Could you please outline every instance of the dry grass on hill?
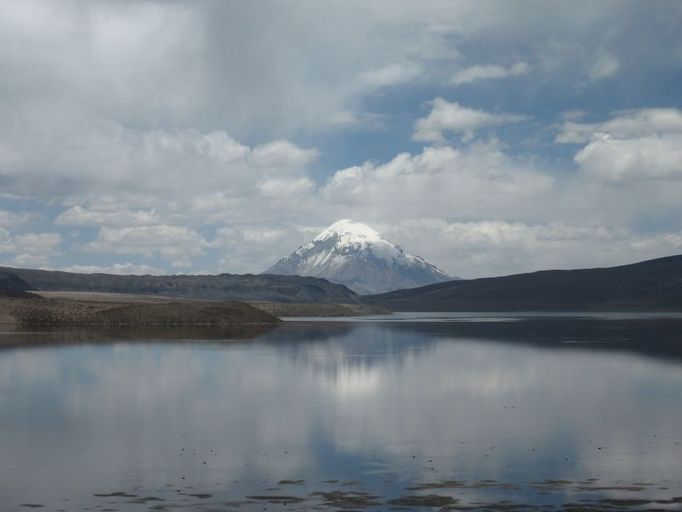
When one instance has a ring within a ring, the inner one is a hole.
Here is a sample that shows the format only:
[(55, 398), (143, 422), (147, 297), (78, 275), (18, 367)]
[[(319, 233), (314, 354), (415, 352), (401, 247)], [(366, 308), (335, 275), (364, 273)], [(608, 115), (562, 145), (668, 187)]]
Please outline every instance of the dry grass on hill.
[(201, 301), (187, 301), (115, 302), (36, 298), (34, 299), (3, 299), (0, 305), (0, 319), (11, 320), (20, 325), (101, 325), (105, 326), (178, 325), (230, 325), (272, 323), (279, 322), (278, 318), (266, 312), (243, 303), (235, 302)]

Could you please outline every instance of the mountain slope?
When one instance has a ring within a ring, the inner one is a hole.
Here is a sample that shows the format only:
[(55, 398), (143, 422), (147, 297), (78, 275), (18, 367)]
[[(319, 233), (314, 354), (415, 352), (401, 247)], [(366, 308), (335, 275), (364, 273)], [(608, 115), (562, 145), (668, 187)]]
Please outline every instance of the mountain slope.
[(416, 287), (454, 279), (420, 257), (407, 253), (400, 247), (387, 241), (377, 232), (368, 226), (348, 220), (342, 220), (335, 223), (306, 244), (287, 257), (281, 259), (264, 273), (267, 274), (314, 276), (344, 285), (358, 293), (377, 293), (392, 290)]
[(21, 297), (30, 296), (26, 292), (32, 290), (31, 286), (15, 274), (10, 272), (4, 272), (0, 271), (0, 297)]
[(490, 311), (515, 310), (640, 310), (644, 311), (659, 310), (682, 311), (682, 254), (618, 267), (572, 270), (553, 270), (491, 278), (455, 281), (408, 290), (397, 291), (363, 298), (366, 303), (397, 311)]
[(26, 283), (30, 289), (45, 291), (83, 291), (162, 295), (173, 297), (243, 301), (261, 301), (311, 303), (358, 303), (359, 299), (355, 293), (343, 286), (312, 277), (261, 275), (239, 275), (223, 274), (211, 276), (198, 275), (144, 276), (100, 274), (83, 274), (53, 271), (8, 268), (0, 267), (0, 274), (7, 274)]

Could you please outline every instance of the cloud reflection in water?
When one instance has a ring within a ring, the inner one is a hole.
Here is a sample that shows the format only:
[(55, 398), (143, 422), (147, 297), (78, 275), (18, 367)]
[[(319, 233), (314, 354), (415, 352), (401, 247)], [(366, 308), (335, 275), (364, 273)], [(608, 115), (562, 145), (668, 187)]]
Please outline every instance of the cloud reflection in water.
[(8, 349), (0, 352), (0, 470), (0, 499), (15, 506), (25, 502), (56, 503), (67, 497), (74, 503), (91, 503), (93, 492), (139, 487), (151, 490), (179, 484), (182, 475), (196, 488), (235, 497), (272, 486), (282, 479), (324, 480), (357, 478), (370, 483), (380, 477), (407, 483), (440, 479), (495, 479), (508, 482), (550, 479), (584, 480), (593, 477), (613, 482), (650, 481), (675, 486), (674, 475), (682, 474), (682, 410), (677, 406), (682, 392), (682, 375), (679, 362), (617, 350), (593, 350), (590, 346), (570, 348), (456, 335), (408, 326), (369, 324), (285, 326), (252, 342), (235, 344), (160, 342), (97, 344)]

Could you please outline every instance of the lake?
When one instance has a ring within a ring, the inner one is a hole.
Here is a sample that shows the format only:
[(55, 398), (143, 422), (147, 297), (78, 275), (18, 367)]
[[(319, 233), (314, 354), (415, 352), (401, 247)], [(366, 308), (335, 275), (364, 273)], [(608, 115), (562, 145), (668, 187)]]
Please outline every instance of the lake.
[(388, 317), (290, 320), (272, 329), (247, 329), (234, 333), (195, 329), (144, 332), (74, 330), (0, 333), (0, 500), (2, 510), (357, 510), (554, 510), (682, 509), (682, 317), (678, 315), (594, 314), (401, 314)]

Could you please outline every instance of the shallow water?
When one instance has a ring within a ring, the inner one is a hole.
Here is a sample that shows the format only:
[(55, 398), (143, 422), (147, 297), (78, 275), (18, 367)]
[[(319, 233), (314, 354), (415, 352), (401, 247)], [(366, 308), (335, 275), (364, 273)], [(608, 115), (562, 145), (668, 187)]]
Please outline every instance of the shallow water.
[(386, 510), (531, 509), (569, 508), (588, 510), (682, 509), (682, 319), (672, 316), (615, 315), (459, 314), (402, 315), (379, 319), (289, 322), (268, 332), (230, 334), (188, 330), (174, 333), (56, 332), (3, 334), (0, 352), (0, 500), (2, 510), (235, 510)]

